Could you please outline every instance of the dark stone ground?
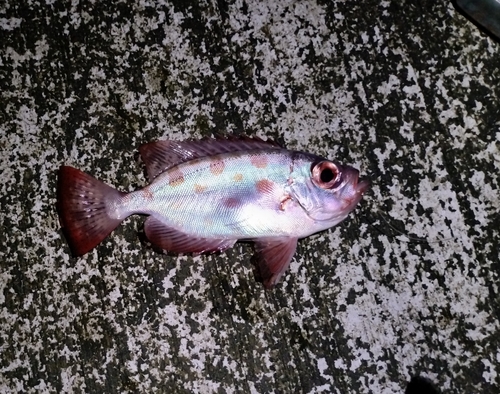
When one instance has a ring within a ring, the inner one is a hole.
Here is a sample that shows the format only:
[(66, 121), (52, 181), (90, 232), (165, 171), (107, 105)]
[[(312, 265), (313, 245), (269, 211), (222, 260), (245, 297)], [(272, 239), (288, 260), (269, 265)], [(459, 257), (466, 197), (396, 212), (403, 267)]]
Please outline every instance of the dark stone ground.
[[(500, 389), (499, 265), (500, 181), (500, 43), (477, 29), (447, 1), (232, 1), (202, 2), (169, 1), (67, 2), (6, 1), (0, 7), (0, 208), (0, 392), (321, 393), (402, 393), (413, 375), (430, 378), (443, 393), (498, 393)], [(147, 182), (136, 150), (143, 143), (160, 138), (200, 137), (222, 132), (275, 138), (291, 148), (321, 154), (355, 166), (373, 179), (373, 187), (358, 209), (340, 226), (301, 241), (290, 271), (276, 289), (266, 292), (253, 276), (250, 245), (239, 244), (223, 255), (176, 257), (156, 253), (143, 238), (141, 217), (130, 218), (98, 248), (82, 258), (72, 258), (59, 226), (55, 208), (56, 171), (62, 163), (76, 166), (123, 190), (135, 190)]]

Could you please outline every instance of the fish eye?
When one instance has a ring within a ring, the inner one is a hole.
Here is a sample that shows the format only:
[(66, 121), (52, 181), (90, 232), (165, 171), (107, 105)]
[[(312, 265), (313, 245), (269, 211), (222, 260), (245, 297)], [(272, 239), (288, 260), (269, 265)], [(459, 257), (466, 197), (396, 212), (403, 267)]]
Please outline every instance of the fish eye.
[(326, 168), (322, 170), (320, 174), (320, 178), (323, 183), (327, 183), (334, 179), (335, 177), (335, 175), (331, 168)]
[(339, 186), (342, 182), (342, 178), (341, 173), (337, 166), (333, 163), (329, 161), (323, 161), (313, 165), (311, 170), (313, 183), (319, 187), (323, 189), (333, 189)]

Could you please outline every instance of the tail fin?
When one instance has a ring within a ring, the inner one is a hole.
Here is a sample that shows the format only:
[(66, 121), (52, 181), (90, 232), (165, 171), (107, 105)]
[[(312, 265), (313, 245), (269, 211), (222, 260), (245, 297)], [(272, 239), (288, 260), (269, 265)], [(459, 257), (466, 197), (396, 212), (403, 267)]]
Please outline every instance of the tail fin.
[(62, 166), (59, 171), (57, 198), (57, 204), (61, 225), (74, 255), (79, 256), (88, 252), (101, 242), (120, 224), (122, 220), (110, 217), (106, 209), (110, 202), (120, 199), (124, 194), (83, 172), (72, 167)]

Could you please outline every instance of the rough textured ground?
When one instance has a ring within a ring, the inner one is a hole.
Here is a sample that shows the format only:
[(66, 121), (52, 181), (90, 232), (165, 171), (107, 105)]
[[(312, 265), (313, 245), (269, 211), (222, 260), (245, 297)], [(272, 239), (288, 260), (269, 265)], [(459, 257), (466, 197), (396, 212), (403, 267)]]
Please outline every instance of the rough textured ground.
[[(255, 393), (401, 393), (414, 374), (430, 378), (445, 393), (498, 393), (500, 389), (499, 265), (500, 191), (500, 44), (479, 31), (447, 1), (212, 1), (144, 1), (88, 2), (8, 1), (0, 5), (0, 245), (0, 392), (72, 392)], [(277, 139), (290, 148), (313, 152), (356, 166), (373, 180), (373, 188), (350, 218), (336, 228), (301, 241), (289, 273), (274, 291), (266, 291), (253, 278), (250, 246), (241, 244), (224, 254), (191, 258), (162, 255), (151, 248), (142, 234), (142, 217), (130, 218), (98, 248), (82, 258), (73, 258), (60, 230), (55, 209), (56, 171), (61, 164), (74, 165), (127, 192), (147, 183), (136, 149), (143, 143), (160, 138), (202, 137), (214, 133), (248, 134)]]

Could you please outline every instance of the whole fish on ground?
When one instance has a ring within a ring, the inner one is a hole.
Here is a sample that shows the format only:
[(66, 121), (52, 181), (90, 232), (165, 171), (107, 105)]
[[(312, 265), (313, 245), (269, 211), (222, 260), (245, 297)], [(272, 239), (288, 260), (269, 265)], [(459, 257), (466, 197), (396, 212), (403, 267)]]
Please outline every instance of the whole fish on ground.
[(140, 146), (140, 154), (146, 166), (150, 184), (142, 189), (129, 193), (120, 192), (87, 174), (70, 166), (62, 166), (59, 172), (57, 201), (61, 225), (74, 255), (83, 255), (99, 244), (127, 217), (134, 214), (150, 215), (144, 223), (145, 235), (153, 245), (170, 252), (199, 254), (226, 250), (239, 240), (249, 240), (255, 243), (258, 269), (265, 288), (273, 287), (287, 269), (294, 254), (298, 239), (329, 228), (341, 222), (355, 207), (369, 187), (369, 180), (360, 180), (358, 170), (312, 154), (284, 149), (275, 142), (246, 137), (230, 137), (180, 141), (163, 140)]

